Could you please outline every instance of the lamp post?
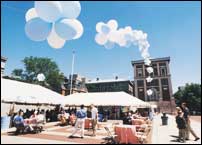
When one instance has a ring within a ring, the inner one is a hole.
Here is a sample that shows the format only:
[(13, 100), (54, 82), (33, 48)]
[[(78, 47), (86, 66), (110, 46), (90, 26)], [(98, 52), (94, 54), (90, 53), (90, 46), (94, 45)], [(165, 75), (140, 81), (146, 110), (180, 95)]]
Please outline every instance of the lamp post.
[(74, 62), (75, 52), (73, 48), (72, 55), (73, 55), (72, 58), (72, 66), (71, 77), (71, 81), (70, 92), (70, 96), (72, 94), (72, 90), (73, 76), (74, 66)]

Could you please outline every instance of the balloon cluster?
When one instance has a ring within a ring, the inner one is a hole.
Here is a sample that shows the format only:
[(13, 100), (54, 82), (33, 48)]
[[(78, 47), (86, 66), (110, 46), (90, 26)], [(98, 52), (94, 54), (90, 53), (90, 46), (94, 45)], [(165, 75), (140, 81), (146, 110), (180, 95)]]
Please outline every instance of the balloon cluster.
[[(148, 50), (150, 46), (150, 45), (147, 39), (147, 33), (145, 33), (141, 30), (133, 30), (131, 26), (127, 26), (123, 28), (118, 28), (118, 24), (117, 21), (112, 19), (113, 20), (110, 20), (106, 23), (102, 22), (98, 22), (96, 25), (96, 29), (97, 33), (95, 37), (95, 39), (96, 43), (100, 45), (105, 47), (106, 49), (110, 49), (117, 45), (121, 47), (129, 47), (133, 45), (136, 46), (138, 46), (141, 53), (141, 55), (144, 59), (144, 63), (147, 67), (146, 69), (149, 74), (149, 75), (146, 79), (147, 82), (150, 82), (154, 79), (150, 76), (152, 72), (153, 74), (153, 69), (151, 66), (150, 54), (149, 54)], [(152, 94), (152, 90), (149, 90), (147, 95), (151, 95)]]
[(81, 37), (83, 33), (83, 27), (81, 23), (76, 19), (79, 15), (81, 11), (80, 1), (35, 1), (34, 6), (34, 8), (29, 9), (26, 14), (25, 16), (26, 20), (25, 31), (26, 34), (31, 40), (36, 41), (43, 41), (47, 39), (48, 44), (53, 48), (62, 48), (65, 44), (66, 41), (77, 39)]

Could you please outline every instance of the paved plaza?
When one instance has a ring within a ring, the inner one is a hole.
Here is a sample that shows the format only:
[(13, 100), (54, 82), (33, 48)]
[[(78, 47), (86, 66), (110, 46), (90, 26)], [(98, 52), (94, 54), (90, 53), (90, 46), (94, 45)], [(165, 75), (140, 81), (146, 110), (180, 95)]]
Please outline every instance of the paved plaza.
[[(107, 135), (106, 131), (102, 128), (99, 130), (97, 130), (97, 136), (95, 137), (91, 137), (92, 131), (90, 130), (85, 130), (85, 135), (84, 139), (79, 138), (79, 136), (73, 139), (67, 138), (70, 135), (74, 128), (70, 127), (72, 126), (68, 126), (62, 127), (57, 125), (57, 121), (53, 123), (47, 123), (45, 127), (45, 131), (39, 134), (31, 134), (19, 135), (17, 136), (13, 135), (13, 131), (15, 131), (15, 128), (9, 129), (9, 131), (2, 132), (1, 135), (1, 143), (4, 144), (25, 144), (29, 143), (38, 144), (77, 144), (75, 143), (83, 144), (81, 143), (88, 144), (102, 144), (106, 143), (104, 139)], [(178, 128), (177, 130), (175, 120), (174, 116), (172, 116), (168, 115), (168, 125), (164, 126), (160, 125), (162, 124), (161, 119), (161, 115), (158, 115), (154, 117), (153, 124), (152, 139), (151, 143), (154, 144), (183, 144), (176, 141), (178, 133)], [(192, 121), (192, 127), (199, 137), (201, 136), (201, 122), (193, 120)], [(194, 141), (194, 137), (190, 134), (190, 140), (185, 143), (188, 144), (201, 144), (201, 139), (197, 141)]]
[[(153, 144), (166, 144), (164, 143), (171, 144), (182, 144), (176, 141), (178, 134), (178, 129), (176, 128), (175, 117), (173, 116), (168, 115), (168, 125), (164, 126), (162, 126), (161, 115), (157, 115), (159, 116), (155, 116), (153, 123), (152, 143)], [(193, 129), (200, 138), (201, 136), (201, 122), (193, 120), (191, 120), (191, 125)], [(190, 136), (190, 140), (185, 142), (187, 143), (186, 144), (201, 144), (201, 139), (197, 140), (199, 141), (194, 141), (194, 138), (191, 134)], [(184, 144), (186, 143), (182, 143)]]

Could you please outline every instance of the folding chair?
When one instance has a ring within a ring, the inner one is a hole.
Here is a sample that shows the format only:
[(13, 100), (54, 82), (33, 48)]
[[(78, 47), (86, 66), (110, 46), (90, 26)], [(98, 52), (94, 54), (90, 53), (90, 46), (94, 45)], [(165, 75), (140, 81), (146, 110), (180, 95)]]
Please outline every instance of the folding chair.
[(110, 129), (108, 127), (104, 127), (104, 128), (107, 132), (107, 137), (104, 139), (107, 140), (108, 145), (109, 144), (117, 144), (117, 142), (115, 138), (116, 137), (118, 136), (116, 135), (111, 133)]
[(150, 131), (151, 131), (151, 127), (146, 127), (145, 131), (140, 133), (139, 131), (137, 134), (137, 135), (139, 139), (139, 140), (142, 144), (146, 141)]

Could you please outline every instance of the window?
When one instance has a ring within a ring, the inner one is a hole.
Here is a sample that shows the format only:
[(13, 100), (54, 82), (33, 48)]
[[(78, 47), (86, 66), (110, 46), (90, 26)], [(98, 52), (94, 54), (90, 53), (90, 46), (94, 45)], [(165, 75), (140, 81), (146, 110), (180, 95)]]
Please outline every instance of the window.
[(160, 70), (160, 75), (163, 76), (167, 76), (165, 75), (167, 74), (166, 67), (161, 67)]
[(162, 76), (166, 76), (167, 74), (167, 70), (166, 63), (159, 63), (160, 75)]
[(142, 65), (137, 65), (136, 68), (136, 76), (138, 77), (142, 77), (143, 75), (143, 69)]
[(159, 82), (158, 79), (153, 79), (155, 80), (151, 80), (153, 81), (148, 83), (147, 81), (147, 86), (159, 86)]
[(168, 86), (164, 87), (166, 86), (163, 86), (162, 89), (163, 100), (165, 101), (169, 101), (170, 99), (170, 95)]
[(161, 79), (161, 83), (163, 86), (168, 85), (168, 79)]
[(140, 87), (144, 87), (144, 81), (142, 80), (138, 80), (137, 82), (137, 86)]
[(138, 98), (144, 101), (145, 101), (144, 89), (142, 88), (138, 88)]
[(153, 64), (152, 66), (154, 70), (154, 76), (158, 76), (157, 64)]
[(143, 76), (143, 72), (142, 68), (138, 68), (137, 70), (137, 74), (139, 74), (136, 76), (141, 77)]
[(149, 87), (148, 86), (147, 90), (150, 89), (153, 91), (153, 92), (151, 96), (147, 96), (148, 101), (158, 101), (159, 99), (159, 87), (151, 87), (153, 88)]

